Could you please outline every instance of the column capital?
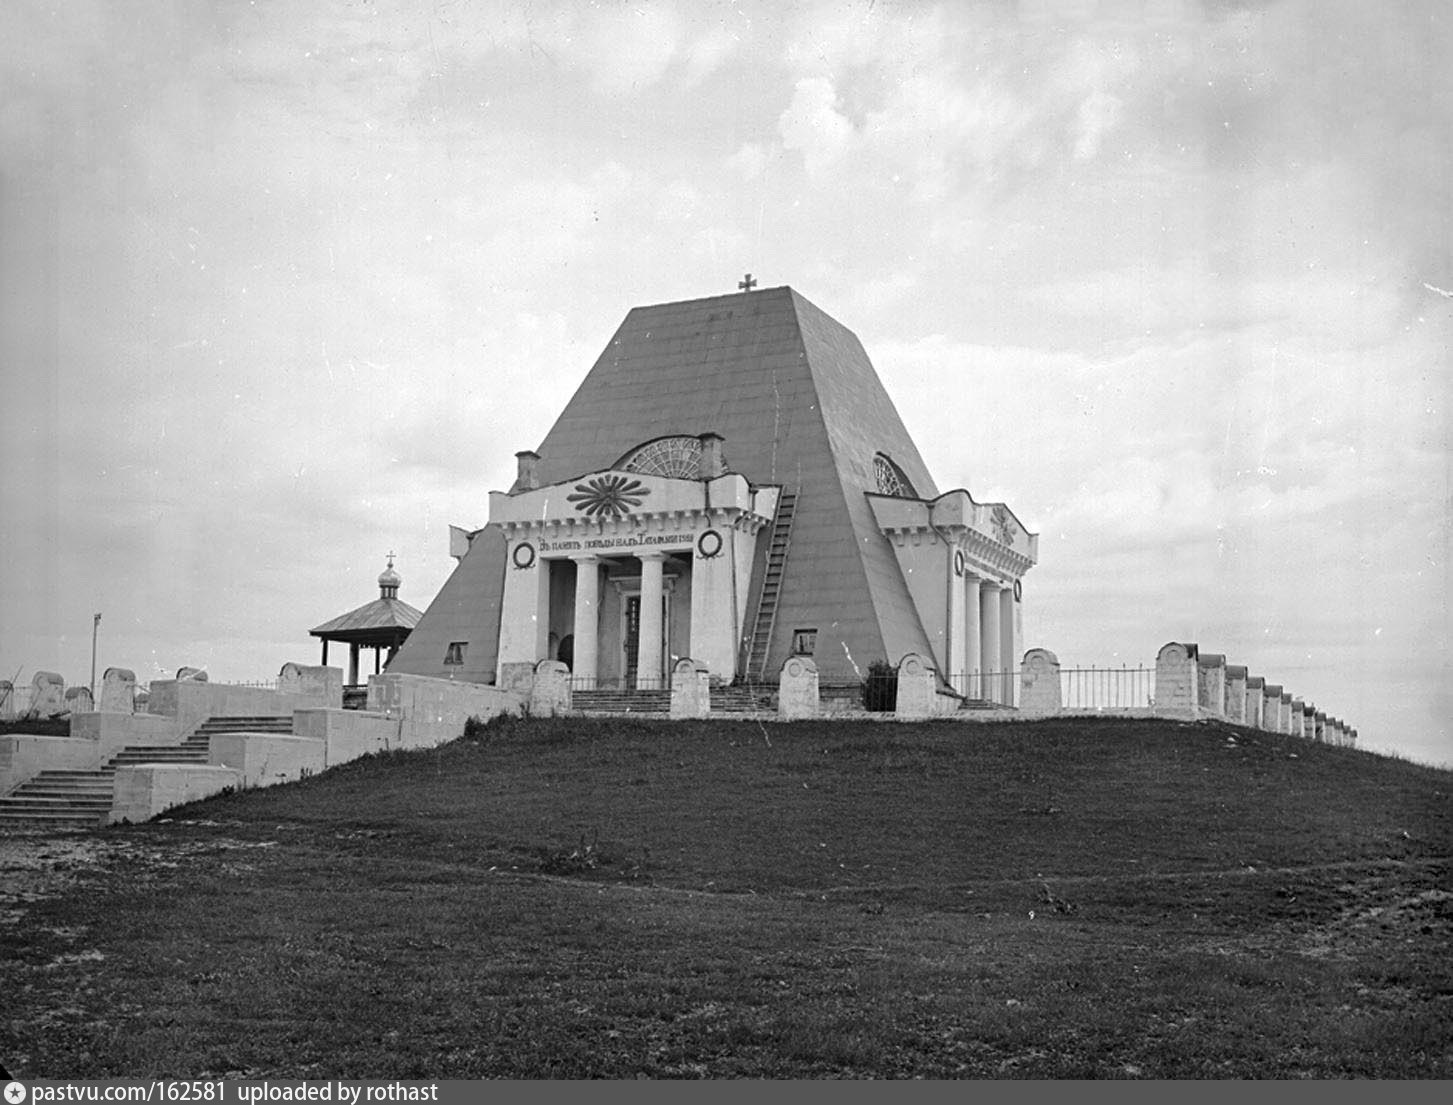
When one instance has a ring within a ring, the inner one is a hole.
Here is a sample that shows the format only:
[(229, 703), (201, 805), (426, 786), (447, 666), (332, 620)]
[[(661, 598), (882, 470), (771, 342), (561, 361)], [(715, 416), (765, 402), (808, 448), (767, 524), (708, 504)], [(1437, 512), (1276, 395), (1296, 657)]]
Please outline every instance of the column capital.
[(569, 555), (569, 559), (577, 564), (597, 562), (602, 558), (598, 553), (573, 553)]
[(633, 553), (638, 560), (645, 561), (659, 561), (663, 562), (669, 554), (663, 550), (646, 550)]

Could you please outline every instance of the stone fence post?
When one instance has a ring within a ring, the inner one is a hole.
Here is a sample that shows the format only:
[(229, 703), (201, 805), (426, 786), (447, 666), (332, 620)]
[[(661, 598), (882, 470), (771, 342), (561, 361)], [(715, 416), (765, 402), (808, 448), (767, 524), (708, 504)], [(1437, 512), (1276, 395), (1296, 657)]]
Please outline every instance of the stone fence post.
[(1198, 659), (1198, 704), (1204, 714), (1224, 718), (1226, 673), (1225, 654), (1199, 654)]
[(1243, 712), (1244, 723), (1249, 727), (1259, 729), (1263, 728), (1263, 710), (1265, 698), (1264, 691), (1265, 681), (1263, 677), (1257, 676), (1247, 676)]
[(559, 660), (541, 660), (536, 665), (529, 695), (529, 713), (536, 717), (551, 717), (570, 713), (571, 708), (571, 693), (569, 668)]
[(67, 712), (73, 715), (77, 714), (94, 712), (94, 703), (91, 692), (88, 687), (76, 685), (66, 689), (65, 696), (65, 707)]
[(897, 693), (895, 716), (900, 719), (914, 719), (931, 717), (935, 711), (936, 677), (934, 669), (919, 654), (909, 653), (903, 657), (898, 666)]
[(708, 717), (710, 713), (710, 691), (709, 672), (706, 665), (688, 657), (683, 657), (674, 664), (671, 675), (671, 695), (669, 716), (673, 718), (699, 718)]
[(132, 714), (135, 708), (135, 693), (136, 681), (134, 672), (128, 669), (110, 667), (105, 670), (102, 681), (100, 701), (98, 708), (99, 712)]
[(1153, 707), (1156, 715), (1194, 719), (1199, 715), (1198, 668), (1197, 660), (1198, 646), (1193, 643), (1172, 642), (1163, 646), (1157, 655), (1156, 666), (1156, 686)]
[(1225, 670), (1225, 681), (1223, 713), (1227, 720), (1237, 724), (1245, 724), (1247, 667), (1239, 665), (1226, 665)]
[(63, 712), (66, 708), (64, 696), (65, 686), (63, 677), (59, 673), (38, 670), (33, 677), (29, 711), (35, 718), (50, 718)]
[(1026, 714), (1043, 716), (1057, 714), (1062, 708), (1060, 664), (1055, 654), (1048, 650), (1036, 648), (1026, 652), (1022, 661), (1021, 678), (1020, 709)]
[(819, 673), (814, 661), (807, 656), (793, 656), (785, 662), (780, 673), (778, 693), (778, 715), (783, 720), (793, 720), (815, 718), (820, 715), (820, 700)]

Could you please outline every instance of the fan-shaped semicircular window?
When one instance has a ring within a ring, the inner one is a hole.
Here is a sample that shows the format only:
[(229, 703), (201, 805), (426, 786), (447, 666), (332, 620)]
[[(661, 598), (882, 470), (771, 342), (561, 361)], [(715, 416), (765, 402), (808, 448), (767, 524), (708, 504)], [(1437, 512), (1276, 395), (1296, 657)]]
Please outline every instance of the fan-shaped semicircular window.
[(881, 453), (874, 456), (874, 473), (878, 490), (881, 494), (899, 497), (917, 497), (909, 480), (899, 467), (887, 456)]
[(700, 479), (701, 442), (699, 438), (691, 436), (669, 436), (650, 441), (629, 453), (615, 467), (620, 470), (671, 478)]

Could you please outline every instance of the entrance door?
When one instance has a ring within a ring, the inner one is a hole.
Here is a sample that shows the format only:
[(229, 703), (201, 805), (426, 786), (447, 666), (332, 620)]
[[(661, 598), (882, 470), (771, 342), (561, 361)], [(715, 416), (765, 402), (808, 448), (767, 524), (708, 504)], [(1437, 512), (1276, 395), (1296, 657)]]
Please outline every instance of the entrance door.
[(640, 611), (641, 597), (637, 594), (625, 597), (625, 628), (623, 646), (625, 652), (623, 666), (625, 674), (625, 688), (631, 689), (635, 688), (638, 665), (640, 630)]

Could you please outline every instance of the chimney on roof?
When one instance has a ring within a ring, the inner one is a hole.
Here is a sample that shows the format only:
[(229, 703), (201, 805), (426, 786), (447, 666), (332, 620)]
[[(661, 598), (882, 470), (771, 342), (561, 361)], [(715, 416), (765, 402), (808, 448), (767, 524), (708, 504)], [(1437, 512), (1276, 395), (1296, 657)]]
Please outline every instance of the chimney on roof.
[(538, 478), (537, 464), (540, 459), (539, 455), (531, 450), (516, 452), (517, 464), (517, 490), (524, 491), (537, 489), (539, 485)]
[(720, 435), (713, 432), (709, 432), (699, 435), (701, 447), (699, 466), (701, 479), (711, 480), (725, 474), (725, 463), (722, 445), (724, 438)]

